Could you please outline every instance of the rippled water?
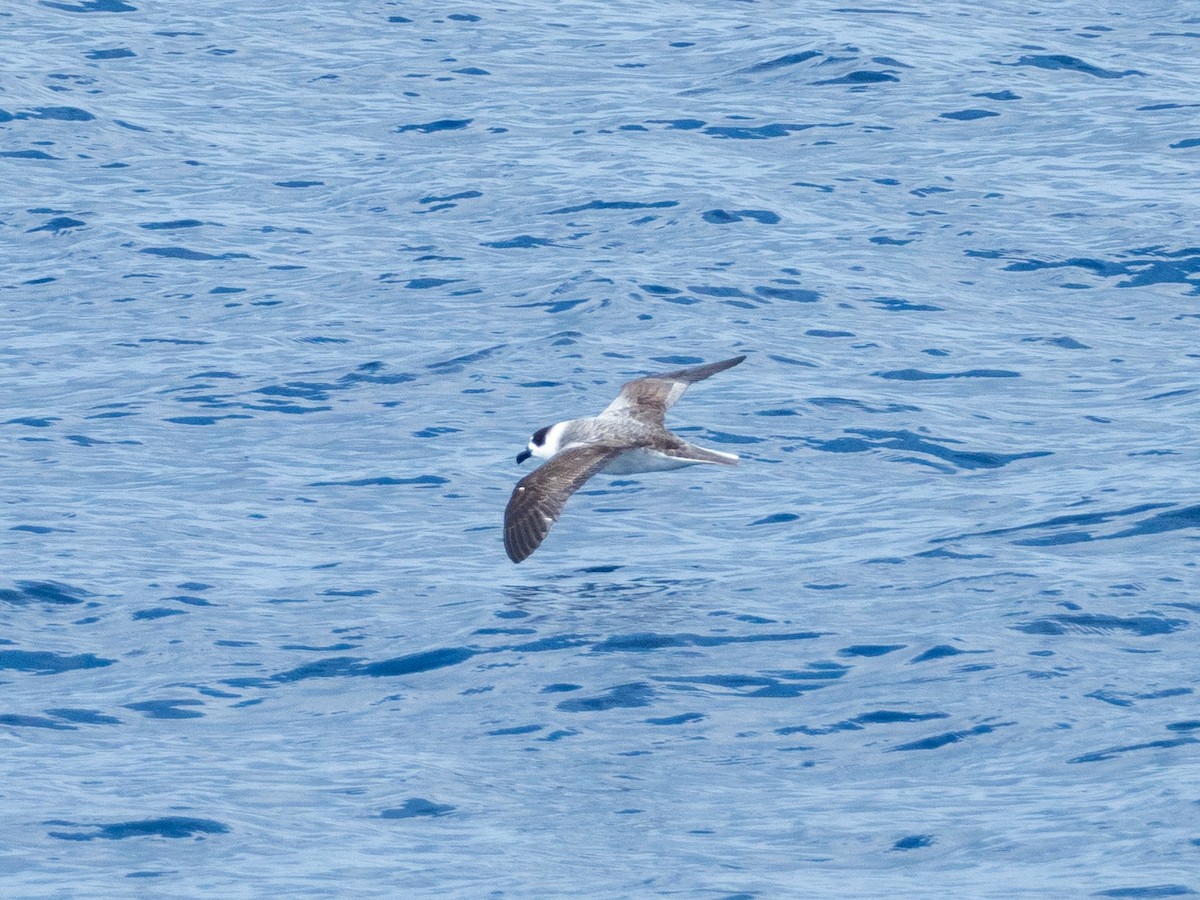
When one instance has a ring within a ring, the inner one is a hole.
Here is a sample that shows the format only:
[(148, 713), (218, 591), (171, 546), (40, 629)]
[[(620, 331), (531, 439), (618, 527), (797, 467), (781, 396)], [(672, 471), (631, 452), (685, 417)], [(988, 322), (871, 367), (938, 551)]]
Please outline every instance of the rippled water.
[[(9, 69), (0, 84), (3, 361), (0, 655), (4, 775), (0, 881), (9, 896), (1074, 896), (1170, 896), (1200, 891), (1197, 678), (1198, 418), (1200, 18), (1185, 4), (866, 4), (511, 3), (428, 11), (407, 3), (251, 9), (213, 0), (157, 7), (135, 0), (45, 0), (0, 10)], [(591, 481), (535, 556), (516, 568), (503, 555), (499, 518), (519, 471), (512, 459), (536, 427), (602, 409), (627, 377), (743, 353), (748, 362), (692, 389), (669, 419), (683, 436), (742, 454), (743, 466)]]

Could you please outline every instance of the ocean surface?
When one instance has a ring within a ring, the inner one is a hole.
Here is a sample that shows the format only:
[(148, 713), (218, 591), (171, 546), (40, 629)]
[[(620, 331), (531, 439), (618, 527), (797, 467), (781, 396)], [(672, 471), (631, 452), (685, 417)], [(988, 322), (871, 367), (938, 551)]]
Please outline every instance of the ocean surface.
[[(1200, 893), (1200, 8), (1187, 3), (674, 2), (245, 4), (219, 0), (21, 0), (0, 8), (0, 805), (0, 894), (6, 897), (1167, 897)], [(599, 412), (629, 377), (741, 355), (748, 361), (693, 388), (667, 419), (684, 438), (742, 455), (742, 465), (590, 481), (535, 556), (516, 567), (503, 554), (501, 520), (529, 434), (560, 419)]]

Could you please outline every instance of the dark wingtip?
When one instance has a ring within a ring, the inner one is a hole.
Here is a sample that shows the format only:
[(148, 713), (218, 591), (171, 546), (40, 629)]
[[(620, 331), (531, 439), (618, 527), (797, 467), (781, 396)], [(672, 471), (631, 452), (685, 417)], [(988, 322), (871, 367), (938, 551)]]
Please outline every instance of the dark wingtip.
[(506, 529), (505, 540), (505, 550), (508, 557), (514, 564), (518, 564), (530, 556), (536, 547), (530, 548), (526, 547), (523, 543), (519, 544), (518, 543), (516, 534)]

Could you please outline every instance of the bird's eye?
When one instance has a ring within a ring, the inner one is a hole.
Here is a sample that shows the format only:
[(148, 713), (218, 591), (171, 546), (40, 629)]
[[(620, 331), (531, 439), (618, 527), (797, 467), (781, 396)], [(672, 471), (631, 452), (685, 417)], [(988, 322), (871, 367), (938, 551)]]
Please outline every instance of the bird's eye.
[(544, 427), (535, 432), (532, 438), (532, 442), (537, 446), (543, 446), (545, 442), (549, 427)]

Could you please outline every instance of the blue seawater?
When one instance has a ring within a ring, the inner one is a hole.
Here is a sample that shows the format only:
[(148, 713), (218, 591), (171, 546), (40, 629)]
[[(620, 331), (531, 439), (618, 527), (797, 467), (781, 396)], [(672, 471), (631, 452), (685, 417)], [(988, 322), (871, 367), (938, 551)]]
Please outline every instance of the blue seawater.
[[(0, 411), (0, 727), (3, 737), (0, 891), (6, 896), (1166, 897), (1200, 892), (1200, 708), (1197, 704), (1200, 522), (1200, 12), (1185, 3), (666, 3), (340, 4), (30, 0), (0, 9), (6, 64), (0, 92), (3, 407)], [(744, 353), (747, 362), (692, 389), (668, 420), (686, 437), (743, 455), (743, 465), (589, 482), (539, 552), (517, 568), (503, 554), (500, 523), (522, 446), (535, 428), (603, 408), (626, 378)]]

